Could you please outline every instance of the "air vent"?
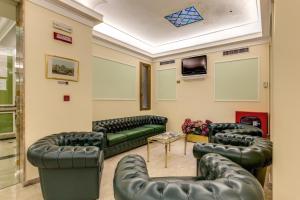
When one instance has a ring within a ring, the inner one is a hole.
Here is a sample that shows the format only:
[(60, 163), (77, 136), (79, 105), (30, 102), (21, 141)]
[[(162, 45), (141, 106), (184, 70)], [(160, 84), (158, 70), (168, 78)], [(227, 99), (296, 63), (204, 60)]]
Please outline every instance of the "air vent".
[(161, 60), (160, 65), (164, 65), (173, 64), (175, 63), (175, 60), (170, 60), (166, 61), (162, 61)]
[(223, 51), (223, 56), (234, 55), (235, 54), (248, 53), (249, 52), (249, 48), (242, 48), (238, 49), (231, 50), (225, 51)]

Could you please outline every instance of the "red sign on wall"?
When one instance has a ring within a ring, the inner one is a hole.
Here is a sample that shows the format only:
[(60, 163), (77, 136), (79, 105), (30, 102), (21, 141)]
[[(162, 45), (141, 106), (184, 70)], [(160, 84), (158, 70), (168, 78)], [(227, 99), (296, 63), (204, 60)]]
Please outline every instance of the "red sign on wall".
[(71, 44), (72, 44), (72, 37), (59, 33), (55, 32), (53, 34), (55, 40), (57, 40)]

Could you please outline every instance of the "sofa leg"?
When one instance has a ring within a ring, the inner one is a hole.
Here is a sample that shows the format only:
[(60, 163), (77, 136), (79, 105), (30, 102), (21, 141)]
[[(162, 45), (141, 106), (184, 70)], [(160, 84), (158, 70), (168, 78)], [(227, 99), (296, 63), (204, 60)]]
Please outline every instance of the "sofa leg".
[(197, 176), (198, 176), (202, 175), (200, 173), (200, 169), (199, 171), (200, 167), (200, 163), (199, 165), (200, 161), (200, 159), (196, 159), (196, 172)]
[(267, 169), (267, 167), (263, 167), (265, 168), (256, 169), (254, 172), (254, 175), (258, 180), (261, 184), (263, 188), (264, 186), (265, 180)]

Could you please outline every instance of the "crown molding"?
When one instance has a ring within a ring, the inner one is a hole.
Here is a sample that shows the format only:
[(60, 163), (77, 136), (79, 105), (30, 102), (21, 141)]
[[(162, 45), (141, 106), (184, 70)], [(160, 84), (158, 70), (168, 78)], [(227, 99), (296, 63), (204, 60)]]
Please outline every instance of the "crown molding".
[(190, 51), (183, 52), (175, 54), (163, 56), (161, 57), (153, 58), (153, 63), (160, 62), (165, 60), (176, 59), (180, 59), (183, 57), (191, 57), (199, 55), (219, 52), (225, 51), (227, 50), (240, 48), (244, 47), (248, 47), (266, 44), (271, 44), (271, 38), (269, 37), (260, 37), (262, 38), (250, 39), (248, 40), (235, 42), (231, 43), (223, 44), (211, 47), (205, 48), (201, 48)]
[(102, 42), (97, 44), (100, 45), (109, 45), (109, 48), (113, 49), (117, 48), (119, 50), (117, 51), (122, 51), (129, 52), (142, 55), (150, 58), (153, 60), (155, 60), (166, 57), (175, 56), (179, 54), (183, 54), (189, 52), (197, 51), (207, 49), (213, 49), (222, 47), (226, 47), (237, 44), (251, 43), (258, 44), (256, 43), (261, 43), (261, 41), (270, 41), (269, 37), (263, 37), (261, 33), (257, 33), (239, 37), (234, 38), (206, 44), (202, 45), (197, 45), (190, 47), (175, 50), (169, 51), (162, 53), (152, 54), (148, 52), (142, 50), (131, 45), (125, 43), (94, 30), (93, 32), (93, 36), (95, 41), (97, 41), (98, 40)]
[(59, 14), (81, 23), (90, 27), (93, 27), (103, 21), (103, 16), (89, 8), (84, 6), (73, 0), (28, 0), (31, 2), (37, 5)]
[[(270, 44), (272, 38), (268, 36), (266, 37), (258, 37), (258, 35), (254, 38), (248, 37), (244, 37), (242, 41), (240, 37), (239, 40), (228, 40), (217, 43), (214, 43), (207, 46), (199, 45), (192, 48), (185, 49), (160, 56), (154, 56), (153, 54), (145, 53), (141, 49), (135, 48), (123, 43), (119, 45), (120, 41), (114, 41), (113, 39), (107, 40), (107, 36), (102, 37), (103, 34), (93, 30), (93, 43), (97, 45), (105, 47), (119, 52), (127, 55), (135, 57), (142, 60), (153, 62), (153, 63), (163, 61), (167, 59), (175, 59), (180, 58), (183, 56), (188, 56), (199, 55), (199, 53), (204, 54), (223, 51), (225, 50), (238, 48), (243, 47), (248, 47), (265, 44)], [(125, 45), (129, 46), (129, 48), (126, 48)]]
[(97, 31), (94, 35), (93, 33), (93, 41), (92, 39), (93, 44), (107, 48), (118, 52), (126, 55), (131, 56), (144, 61), (147, 62), (152, 62), (152, 57), (147, 55), (143, 53), (138, 50), (135, 51), (128, 48), (124, 47), (124, 45), (119, 45), (113, 42), (111, 42), (102, 38), (97, 35)]
[(111, 37), (107, 35), (94, 30), (93, 31), (93, 36), (96, 40), (105, 41), (108, 43), (113, 44), (111, 45), (117, 46), (122, 49), (125, 50), (144, 55), (145, 56), (153, 58), (153, 54), (128, 44), (116, 39)]

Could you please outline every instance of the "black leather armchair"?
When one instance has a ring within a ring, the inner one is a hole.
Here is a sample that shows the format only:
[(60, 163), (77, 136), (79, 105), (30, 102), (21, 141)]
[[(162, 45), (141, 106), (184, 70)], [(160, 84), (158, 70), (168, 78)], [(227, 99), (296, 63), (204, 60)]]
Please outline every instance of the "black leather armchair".
[(208, 136), (209, 138), (209, 142), (214, 142), (214, 136), (218, 133), (231, 133), (243, 135), (257, 136), (262, 137), (263, 134), (261, 129), (258, 128), (250, 125), (241, 124), (237, 123), (213, 123), (209, 125), (209, 132)]
[(257, 180), (247, 171), (228, 159), (216, 154), (207, 154), (201, 158), (199, 168), (201, 172), (201, 176), (193, 177), (165, 177), (153, 178), (149, 177), (145, 161), (141, 156), (135, 155), (129, 155), (120, 160), (116, 169), (114, 179), (114, 195), (116, 200), (184, 200), (259, 200), (263, 200), (264, 196), (263, 189)]
[(147, 144), (147, 138), (164, 132), (166, 131), (166, 124), (168, 120), (166, 117), (150, 115), (146, 115), (144, 116), (139, 116), (119, 118), (103, 120), (93, 122), (93, 131), (98, 132), (103, 132), (104, 136), (104, 151), (105, 159), (112, 156), (132, 149)]
[(264, 182), (265, 176), (267, 166), (271, 165), (272, 161), (272, 142), (266, 139), (259, 137), (245, 135), (226, 133), (219, 133), (215, 135), (214, 142), (216, 143), (195, 143), (193, 150), (194, 156), (197, 160), (198, 166), (201, 159), (205, 154), (212, 153), (216, 153), (228, 158), (233, 161), (240, 165), (249, 171), (260, 181), (263, 186)]
[(42, 192), (45, 200), (94, 200), (99, 198), (99, 191), (103, 166), (104, 155), (102, 150), (103, 146), (103, 133), (76, 132), (70, 133), (61, 133), (48, 136), (39, 140), (30, 146), (27, 152), (27, 156), (30, 163), (38, 168), (39, 172)]

